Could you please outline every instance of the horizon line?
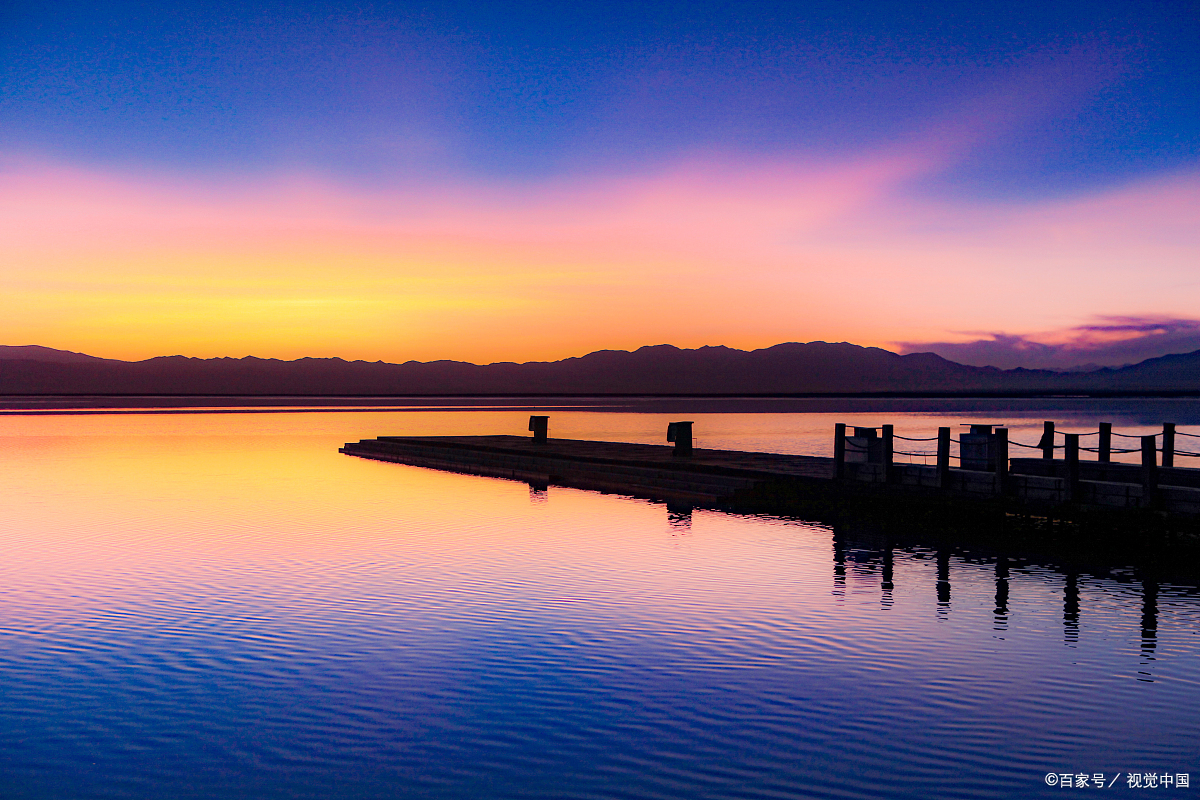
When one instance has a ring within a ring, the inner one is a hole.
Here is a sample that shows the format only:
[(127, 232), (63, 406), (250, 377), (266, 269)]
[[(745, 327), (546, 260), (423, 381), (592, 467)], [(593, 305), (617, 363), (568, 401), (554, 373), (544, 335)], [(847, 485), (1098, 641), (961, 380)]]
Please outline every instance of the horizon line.
[(642, 345), (632, 349), (602, 348), (571, 356), (550, 360), (503, 360), (484, 363), (448, 358), (441, 358), (423, 361), (415, 359), (403, 361), (368, 360), (363, 358), (351, 359), (340, 356), (300, 356), (292, 359), (248, 354), (243, 356), (189, 356), (178, 353), (131, 360), (94, 355), (81, 351), (69, 350), (36, 344), (16, 345), (0, 345), (0, 361), (25, 361), (66, 364), (72, 362), (39, 359), (5, 357), (4, 350), (44, 350), (73, 356), (126, 364), (138, 364), (159, 359), (181, 358), (196, 361), (237, 360), (272, 361), (282, 363), (295, 363), (301, 361), (338, 361), (349, 364), (379, 364), (389, 366), (404, 366), (410, 364), (423, 364), (450, 363), (481, 367), (505, 365), (554, 364), (603, 353), (620, 353), (631, 354), (648, 349), (667, 348), (683, 352), (696, 352), (708, 349), (720, 349), (743, 353), (755, 353), (789, 345), (806, 346), (812, 345), (847, 346), (865, 350), (877, 350), (902, 358), (925, 355), (934, 356), (949, 363), (972, 368), (1005, 372), (1019, 371), (1083, 375), (1107, 370), (1113, 371), (1166, 357), (1200, 353), (1200, 349), (1171, 352), (1117, 365), (1082, 364), (1070, 367), (1003, 367), (975, 364), (954, 360), (932, 350), (926, 350), (903, 353), (876, 345), (862, 345), (844, 340), (832, 342), (819, 339), (806, 342), (791, 340), (751, 349), (744, 349), (723, 344), (683, 347), (668, 343)]

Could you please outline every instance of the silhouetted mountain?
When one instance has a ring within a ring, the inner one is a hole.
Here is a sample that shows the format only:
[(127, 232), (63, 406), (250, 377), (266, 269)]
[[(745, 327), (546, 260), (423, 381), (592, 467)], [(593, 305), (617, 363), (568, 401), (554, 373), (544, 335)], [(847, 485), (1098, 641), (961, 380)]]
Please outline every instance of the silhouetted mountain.
[(1111, 368), (1102, 369), (1087, 374), (1094, 379), (1115, 387), (1148, 387), (1158, 389), (1177, 389), (1184, 390), (1200, 388), (1200, 350), (1189, 353), (1168, 355), (1149, 359), (1139, 363), (1115, 369)]
[(1112, 391), (1200, 391), (1200, 352), (1151, 359), (1132, 366), (1083, 372), (983, 368), (958, 364), (931, 353), (900, 354), (844, 343), (811, 342), (782, 344), (748, 352), (720, 346), (687, 350), (668, 345), (646, 346), (632, 352), (607, 350), (554, 362), (474, 364), (452, 361), (389, 363), (306, 358), (290, 361), (250, 357), (203, 359), (169, 356), (128, 363), (33, 346), (0, 348), (0, 394), (305, 394), (309, 395), (526, 393), (723, 394), (903, 392)]
[(115, 361), (69, 351), (58, 350), (38, 345), (12, 346), (0, 345), (0, 361), (9, 360), (23, 360), (53, 363), (96, 363), (100, 362), (119, 363)]

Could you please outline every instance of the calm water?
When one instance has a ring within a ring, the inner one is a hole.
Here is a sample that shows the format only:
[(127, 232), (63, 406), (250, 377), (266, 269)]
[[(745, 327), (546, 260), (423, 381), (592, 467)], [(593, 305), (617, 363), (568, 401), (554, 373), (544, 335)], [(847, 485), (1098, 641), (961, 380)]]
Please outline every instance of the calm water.
[[(0, 609), (0, 798), (481, 798), (688, 797), (1006, 798), (1062, 795), (1044, 783), (1045, 773), (1187, 773), (1200, 785), (1200, 593), (1184, 579), (1165, 580), (1122, 564), (1075, 569), (1024, 555), (910, 545), (890, 549), (869, 534), (798, 521), (680, 510), (621, 497), (444, 473), (341, 456), (339, 443), (383, 434), (522, 432), (527, 411), (275, 415), (0, 417)], [(970, 420), (1011, 423), (1014, 438), (1035, 441), (1043, 417), (1086, 431), (1101, 417), (1128, 429), (1196, 419), (1194, 403), (1167, 408), (998, 412), (807, 414), (694, 414), (700, 445), (792, 452), (826, 452), (833, 421), (895, 424), (916, 435)], [(658, 442), (666, 416), (572, 412), (552, 415), (552, 435)], [(1195, 789), (1158, 789), (1163, 795), (1188, 797)]]

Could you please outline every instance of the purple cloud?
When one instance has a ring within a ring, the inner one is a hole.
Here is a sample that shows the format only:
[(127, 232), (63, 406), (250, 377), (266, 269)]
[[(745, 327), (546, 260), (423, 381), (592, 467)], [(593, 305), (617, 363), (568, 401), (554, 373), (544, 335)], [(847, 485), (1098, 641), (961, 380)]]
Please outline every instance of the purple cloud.
[(1077, 326), (1065, 330), (1035, 335), (1018, 335), (1002, 333), (988, 333), (982, 338), (966, 342), (897, 342), (900, 353), (931, 352), (957, 362), (977, 366), (992, 366), (1004, 369), (1018, 368), (1068, 370), (1091, 369), (1104, 366), (1120, 366), (1174, 353), (1185, 353), (1200, 350), (1200, 319), (1140, 317), (1101, 317), (1097, 323)]

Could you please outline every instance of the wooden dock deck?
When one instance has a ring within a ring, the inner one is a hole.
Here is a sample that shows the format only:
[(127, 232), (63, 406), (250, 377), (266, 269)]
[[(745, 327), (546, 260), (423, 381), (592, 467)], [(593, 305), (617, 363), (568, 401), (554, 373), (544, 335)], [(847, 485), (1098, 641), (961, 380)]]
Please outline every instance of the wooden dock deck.
[(863, 501), (937, 503), (959, 507), (1069, 516), (1080, 513), (1123, 512), (1183, 520), (1191, 527), (1200, 521), (1200, 469), (1078, 461), (1078, 450), (1067, 453), (1071, 459), (993, 458), (988, 470), (949, 468), (949, 429), (942, 428), (939, 466), (892, 463), (890, 447), (854, 462), (841, 447), (840, 458), (691, 448), (689, 426), (685, 445), (670, 446), (544, 438), (544, 422), (541, 436), (387, 436), (345, 444), (339, 452), (359, 457), (463, 473), (513, 479), (541, 486), (559, 485), (704, 506), (764, 510), (774, 502), (779, 513), (805, 513), (805, 503), (812, 506)]
[(509, 478), (544, 485), (553, 484), (629, 494), (653, 499), (716, 503), (726, 502), (742, 491), (779, 480), (832, 482), (836, 465), (832, 458), (735, 451), (694, 449), (688, 458), (675, 457), (673, 448), (668, 446), (561, 439), (548, 439), (540, 443), (529, 437), (498, 435), (488, 436), (386, 437), (346, 444), (339, 452), (361, 457), (472, 474)]

